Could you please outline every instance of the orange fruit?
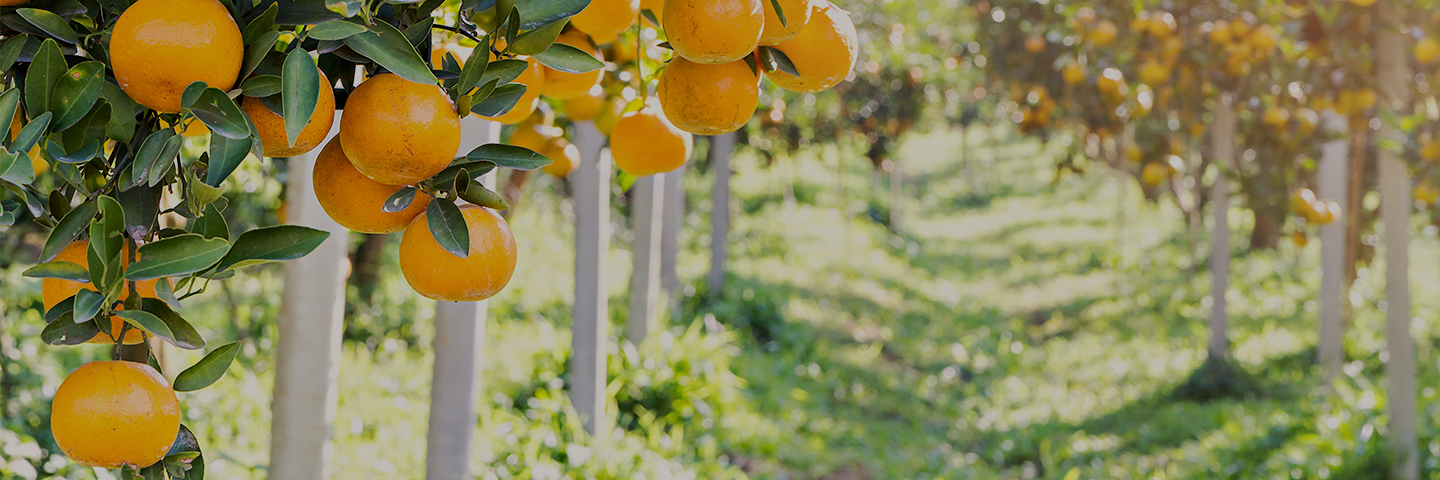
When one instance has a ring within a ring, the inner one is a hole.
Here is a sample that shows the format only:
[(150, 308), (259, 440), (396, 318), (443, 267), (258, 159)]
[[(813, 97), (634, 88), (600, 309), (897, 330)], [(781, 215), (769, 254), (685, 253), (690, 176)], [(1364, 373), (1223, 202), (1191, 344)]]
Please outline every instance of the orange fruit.
[(526, 148), (538, 153), (543, 150), (548, 142), (547, 138), (539, 132), (539, 125), (532, 125), (527, 123), (518, 126), (506, 143), (513, 146)]
[(490, 298), (504, 289), (513, 275), (517, 259), (517, 247), (508, 223), (495, 211), (480, 206), (467, 204), (459, 207), (468, 228), (470, 242), (468, 256), (460, 258), (441, 247), (431, 233), (425, 212), (416, 218), (406, 230), (399, 251), (400, 267), (407, 281), (415, 291), (428, 298), (444, 301), (478, 301)]
[(6, 7), (22, 5), (26, 4), (30, 0), (0, 0), (0, 7)]
[[(42, 301), (47, 311), (63, 301), (73, 296), (81, 290), (99, 291), (92, 284), (62, 279), (47, 278), (42, 280)], [(52, 261), (62, 261), (74, 263), (88, 270), (88, 249), (89, 243), (86, 239), (69, 243)], [(117, 316), (111, 318), (111, 333), (107, 336), (103, 331), (92, 338), (86, 343), (101, 344), (114, 344), (113, 335), (118, 335), (125, 324), (124, 320)], [(156, 289), (159, 279), (153, 279), (137, 282), (136, 288), (140, 296), (148, 298), (159, 298)], [(124, 344), (140, 344), (143, 340), (144, 334), (140, 329), (133, 328), (124, 335)], [(128, 253), (121, 253), (122, 265), (129, 265)], [(129, 296), (128, 285), (120, 297), (121, 302)]]
[(512, 82), (524, 85), (526, 89), (522, 96), (510, 111), (495, 117), (482, 117), (506, 125), (512, 125), (520, 123), (534, 113), (539, 104), (539, 99), (546, 81), (544, 67), (537, 61), (532, 58), (519, 58), (527, 61), (528, 67)]
[[(551, 98), (566, 100), (586, 95), (593, 87), (599, 84), (604, 74), (604, 68), (586, 73), (567, 73), (541, 65), (543, 72), (543, 86), (540, 90), (541, 94)], [(599, 50), (595, 48), (584, 34), (577, 30), (570, 30), (563, 33), (557, 38), (556, 42), (578, 48), (603, 61), (604, 57)]]
[(1096, 46), (1107, 46), (1115, 41), (1118, 35), (1118, 29), (1115, 24), (1107, 20), (1102, 20), (1096, 27), (1094, 31), (1090, 33), (1090, 39)]
[(808, 25), (795, 38), (775, 46), (791, 60), (800, 76), (796, 76), (780, 71), (769, 73), (769, 78), (782, 88), (801, 93), (816, 93), (833, 87), (843, 81), (850, 73), (858, 57), (858, 45), (855, 27), (848, 14), (828, 2), (821, 2)]
[(597, 38), (612, 38), (628, 28), (637, 20), (640, 10), (640, 0), (593, 0), (582, 11), (570, 18), (571, 25), (582, 32)]
[(608, 137), (611, 133), (615, 124), (623, 113), (627, 107), (627, 102), (619, 97), (613, 97), (606, 101), (598, 115), (593, 119), (593, 123), (600, 132)]
[(403, 187), (383, 184), (370, 179), (359, 172), (346, 156), (340, 142), (332, 139), (321, 151), (317, 158), (313, 169), (312, 180), (316, 197), (324, 210), (335, 222), (353, 231), (372, 234), (383, 234), (402, 230), (427, 207), (431, 199), (427, 194), (417, 193), (410, 206), (402, 211), (391, 213), (382, 211), (385, 201)]
[(244, 49), (241, 33), (226, 7), (216, 0), (140, 0), (126, 9), (115, 24), (109, 45), (109, 54), (117, 83), (127, 95), (143, 106), (166, 113), (178, 113), (181, 109), (181, 96), (186, 87), (196, 81), (203, 81), (211, 87), (227, 91), (234, 86), (241, 67)]
[(1027, 52), (1034, 53), (1038, 53), (1044, 50), (1046, 46), (1046, 41), (1044, 37), (1036, 35), (1037, 36), (1031, 36), (1026, 39), (1024, 43), (1024, 47)]
[(694, 63), (682, 57), (673, 59), (661, 74), (658, 86), (659, 99), (666, 116), (683, 131), (701, 135), (717, 135), (736, 131), (747, 122), (753, 115), (757, 105), (759, 92), (756, 78), (750, 67), (742, 60), (720, 65), (705, 65)]
[(770, 0), (761, 0), (765, 15), (764, 24), (759, 44), (763, 46), (771, 46), (779, 44), (793, 38), (801, 32), (809, 22), (816, 3), (812, 0), (779, 0), (780, 7), (785, 16), (785, 22), (781, 22), (779, 16)]
[[(456, 59), (460, 66), (463, 66), (473, 52), (472, 48), (463, 47), (455, 42), (449, 42), (431, 49), (431, 57), (432, 65), (437, 69), (443, 66), (443, 60), (446, 53), (453, 55)], [(505, 41), (501, 38), (501, 42), (498, 46), (503, 50)]]
[(1157, 162), (1147, 163), (1143, 168), (1141, 180), (1144, 185), (1153, 187), (1158, 186), (1170, 177), (1171, 171), (1167, 165)]
[(611, 133), (610, 146), (613, 159), (618, 168), (635, 176), (645, 176), (673, 171), (681, 166), (689, 159), (693, 146), (693, 138), (691, 134), (678, 128), (669, 121), (663, 112), (656, 108), (648, 106), (642, 110), (624, 115), (616, 123)]
[(582, 121), (593, 120), (598, 116), (605, 105), (606, 98), (602, 89), (593, 87), (590, 91), (583, 95), (569, 99), (564, 102), (565, 113), (571, 121)]
[(265, 157), (293, 157), (309, 152), (324, 142), (330, 131), (334, 121), (335, 101), (332, 85), (323, 73), (320, 76), (321, 88), (315, 109), (293, 145), (289, 145), (284, 119), (264, 106), (258, 98), (246, 97), (241, 104), (242, 108), (254, 123), (263, 146)]
[(360, 85), (348, 97), (338, 136), (345, 154), (363, 175), (385, 185), (409, 185), (430, 178), (448, 166), (459, 148), (461, 131), (460, 120), (453, 103), (438, 85), (411, 82), (389, 72), (371, 78)]
[(138, 469), (149, 466), (163, 459), (178, 435), (180, 426), (180, 408), (174, 390), (161, 374), (146, 364), (122, 361), (97, 361), (87, 363), (70, 373), (56, 391), (52, 402), (51, 429), (57, 444), (70, 459), (84, 466), (113, 469), (128, 465)]
[(677, 55), (693, 62), (712, 65), (733, 62), (749, 55), (759, 44), (765, 22), (763, 3), (770, 0), (667, 0), (662, 21), (668, 41)]
[(556, 138), (547, 144), (545, 148), (539, 152), (551, 160), (551, 164), (542, 168), (545, 172), (559, 178), (565, 178), (578, 167), (581, 160), (578, 147), (562, 138)]

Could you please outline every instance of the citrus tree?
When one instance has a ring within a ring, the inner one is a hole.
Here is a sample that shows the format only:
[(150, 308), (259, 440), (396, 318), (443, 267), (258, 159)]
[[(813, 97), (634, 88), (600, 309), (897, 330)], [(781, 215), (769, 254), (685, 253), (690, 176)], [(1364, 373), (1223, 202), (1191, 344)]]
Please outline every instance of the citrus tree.
[[(469, 1), (440, 10), (443, 2), (308, 2), (177, 0), (106, 1), (37, 0), (0, 6), (0, 69), (5, 72), (0, 112), (15, 120), (0, 152), (0, 225), (33, 224), (50, 230), (39, 260), (25, 275), (41, 279), (46, 308), (43, 340), (52, 345), (109, 344), (114, 362), (92, 362), (71, 373), (55, 394), (51, 422), (57, 444), (77, 464), (120, 470), (122, 478), (204, 478), (199, 441), (182, 425), (176, 394), (206, 387), (221, 378), (238, 351), (236, 342), (213, 348), (183, 317), (185, 301), (250, 264), (297, 259), (317, 247), (329, 234), (288, 224), (232, 233), (222, 214), (231, 203), (245, 200), (223, 196), (222, 186), (242, 162), (301, 155), (320, 148), (313, 185), (321, 203), (336, 222), (363, 233), (406, 230), (401, 263), (407, 279), (420, 294), (441, 300), (472, 301), (490, 297), (505, 287), (515, 266), (515, 239), (496, 210), (506, 204), (477, 178), (497, 168), (530, 170), (550, 163), (543, 155), (521, 147), (488, 143), (456, 159), (462, 116), (502, 118), (539, 93), (519, 80), (545, 69), (579, 76), (603, 67), (589, 52), (554, 41), (571, 18), (587, 6), (586, 0)], [(169, 382), (159, 374), (149, 339), (210, 353)], [(461, 66), (453, 54), (431, 57), (433, 31), (465, 36), (491, 54)], [(196, 158), (181, 154), (183, 138), (208, 135), (208, 148)], [(339, 135), (324, 144), (340, 108)]]

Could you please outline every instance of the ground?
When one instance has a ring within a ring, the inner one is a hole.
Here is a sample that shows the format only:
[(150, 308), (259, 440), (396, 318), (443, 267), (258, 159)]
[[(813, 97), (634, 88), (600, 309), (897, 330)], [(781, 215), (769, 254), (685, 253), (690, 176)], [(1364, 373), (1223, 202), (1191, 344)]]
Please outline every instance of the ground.
[[(1250, 217), (1234, 213), (1234, 286), (1226, 293), (1232, 310), (1233, 361), (1248, 382), (1238, 392), (1215, 399), (1199, 399), (1182, 386), (1206, 360), (1209, 275), (1203, 257), (1192, 255), (1191, 234), (1170, 201), (1145, 203), (1133, 181), (1098, 168), (1054, 182), (1053, 153), (1060, 148), (1010, 140), (1005, 128), (969, 130), (969, 155), (975, 177), (966, 174), (958, 130), (915, 134), (905, 140), (895, 160), (906, 169), (906, 198), (899, 233), (886, 229), (888, 186), (844, 143), (779, 159), (769, 168), (747, 153), (737, 159), (732, 184), (738, 199), (726, 302), (703, 306), (703, 278), (708, 267), (708, 172), (687, 179), (692, 208), (681, 244), (680, 272), (691, 297), (665, 321), (675, 329), (643, 347), (613, 348), (612, 381), (625, 399), (617, 409), (655, 414), (621, 416), (628, 432), (603, 443), (577, 433), (561, 393), (565, 378), (572, 257), (569, 207), (555, 194), (558, 184), (545, 178), (511, 216), (522, 254), (513, 286), (493, 302), (486, 337), (481, 415), (474, 458), (476, 478), (560, 478), (563, 471), (597, 478), (710, 478), (742, 472), (754, 479), (1054, 478), (1385, 478), (1382, 269), (1362, 270), (1347, 345), (1350, 362), (1332, 391), (1311, 368), (1317, 325), (1318, 241), (1298, 249), (1287, 241), (1277, 252), (1251, 252), (1244, 246)], [(431, 355), (432, 308), (402, 285), (392, 249), (375, 303), (351, 308), (331, 462), (335, 478), (421, 478)], [(279, 303), (279, 269), (249, 271), (187, 308), (207, 338), (246, 337), (241, 365), (211, 389), (181, 395), (186, 422), (201, 437), (213, 478), (263, 478), (267, 454), (275, 304)], [(59, 349), (39, 345), (40, 315), (17, 307), (38, 296), (38, 283), (4, 272), (4, 350), (34, 361), (6, 366), (16, 376), (4, 426), (18, 432), (42, 432), (49, 398), (65, 371), (109, 352), (97, 346)], [(1420, 357), (1422, 469), (1434, 476), (1440, 441), (1437, 441), (1437, 278), (1434, 228), (1415, 235), (1412, 277), (1415, 283), (1417, 349)], [(629, 255), (629, 230), (620, 201), (614, 219), (618, 223), (610, 271), (613, 310), (622, 319)], [(8, 455), (30, 442), (0, 437)], [(1207, 233), (1195, 237), (1194, 252), (1207, 251)], [(192, 363), (199, 354), (181, 353), (176, 365)]]

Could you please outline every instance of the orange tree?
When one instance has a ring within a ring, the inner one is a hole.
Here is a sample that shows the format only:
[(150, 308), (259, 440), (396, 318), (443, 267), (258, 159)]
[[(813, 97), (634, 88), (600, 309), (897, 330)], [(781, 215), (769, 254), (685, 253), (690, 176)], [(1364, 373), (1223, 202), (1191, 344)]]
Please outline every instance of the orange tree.
[[(494, 210), (506, 205), (476, 178), (498, 168), (528, 170), (548, 165), (546, 157), (528, 149), (502, 144), (486, 144), (456, 159), (460, 118), (473, 114), (489, 118), (504, 117), (539, 86), (517, 80), (542, 68), (576, 75), (602, 67), (587, 51), (554, 41), (571, 18), (587, 6), (586, 0), (465, 0), (457, 9), (437, 10), (443, 2), (144, 0), (23, 0), (0, 7), (0, 114), (12, 119), (11, 135), (0, 140), (0, 228), (19, 226), (50, 229), (38, 263), (24, 274), (41, 280), (46, 309), (42, 339), (51, 345), (112, 344), (113, 362), (93, 362), (72, 373), (57, 390), (50, 423), (59, 448), (80, 465), (119, 469), (121, 478), (204, 478), (199, 442), (183, 424), (174, 393), (202, 389), (221, 378), (239, 350), (236, 342), (217, 347), (169, 383), (160, 374), (148, 340), (159, 339), (185, 349), (204, 349), (210, 344), (183, 318), (184, 301), (251, 264), (300, 258), (326, 240), (328, 233), (289, 224), (232, 233), (222, 214), (235, 199), (223, 196), (223, 184), (242, 162), (302, 154), (321, 147), (339, 108), (348, 112), (317, 165), (316, 188), (327, 211), (341, 223), (361, 231), (407, 230), (401, 260), (407, 278), (422, 295), (447, 300), (479, 300), (503, 289), (514, 269), (514, 237)], [(432, 30), (446, 30), (474, 41), (492, 54), (461, 66), (453, 52), (431, 57)], [(196, 159), (181, 154), (182, 136), (208, 135), (208, 149)], [(477, 288), (453, 289), (450, 278), (483, 278)]]

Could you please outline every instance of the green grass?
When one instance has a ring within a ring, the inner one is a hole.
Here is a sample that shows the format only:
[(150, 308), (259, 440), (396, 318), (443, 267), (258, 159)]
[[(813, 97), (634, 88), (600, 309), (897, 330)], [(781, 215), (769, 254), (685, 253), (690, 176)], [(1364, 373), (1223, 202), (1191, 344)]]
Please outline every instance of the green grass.
[[(1382, 312), (1383, 269), (1365, 269), (1355, 289), (1359, 303), (1346, 341), (1351, 362), (1332, 393), (1321, 393), (1311, 363), (1316, 335), (1317, 245), (1298, 250), (1287, 241), (1276, 253), (1245, 250), (1249, 217), (1236, 210), (1231, 315), (1234, 366), (1251, 382), (1226, 396), (1199, 402), (1181, 386), (1205, 363), (1209, 285), (1203, 258), (1193, 258), (1183, 217), (1168, 201), (1146, 204), (1135, 186), (1103, 170), (1053, 183), (1053, 150), (1011, 139), (1006, 130), (970, 131), (977, 176), (972, 186), (959, 161), (959, 136), (951, 131), (912, 136), (897, 155), (909, 178), (902, 232), (892, 232), (871, 218), (887, 213), (888, 183), (874, 179), (847, 143), (808, 150), (767, 169), (746, 153), (738, 157), (733, 184), (738, 206), (725, 301), (705, 302), (710, 174), (698, 171), (686, 179), (691, 201), (679, 264), (689, 295), (672, 330), (643, 346), (612, 347), (612, 380), (621, 396), (623, 435), (600, 443), (578, 432), (564, 396), (573, 259), (569, 206), (549, 179), (539, 180), (511, 220), (521, 244), (521, 263), (512, 286), (492, 303), (473, 466), (478, 478), (650, 478), (878, 479), (1095, 478), (1385, 478)], [(433, 306), (407, 290), (390, 252), (375, 305), (353, 308), (341, 373), (332, 468), (335, 478), (422, 478)], [(261, 267), (228, 282), (229, 294), (208, 293), (185, 312), (210, 339), (246, 338), (242, 364), (213, 388), (181, 395), (187, 422), (200, 436), (212, 478), (263, 478), (268, 450), (269, 402), (279, 271)], [(32, 307), (39, 285), (4, 272), (3, 344), (18, 383), (2, 425), (33, 440), (0, 430), (0, 455), (88, 479), (60, 457), (34, 459), (32, 444), (43, 446), (48, 395), (71, 368), (108, 352), (97, 347), (50, 348), (37, 341), (42, 322)], [(1432, 235), (1417, 235), (1412, 252), (1422, 396), (1422, 465), (1428, 478), (1440, 478), (1437, 383), (1437, 297), (1440, 251)], [(627, 220), (619, 215), (610, 272), (614, 336), (621, 333), (629, 261)], [(0, 479), (23, 476), (0, 460)], [(187, 351), (176, 365), (199, 359)]]

